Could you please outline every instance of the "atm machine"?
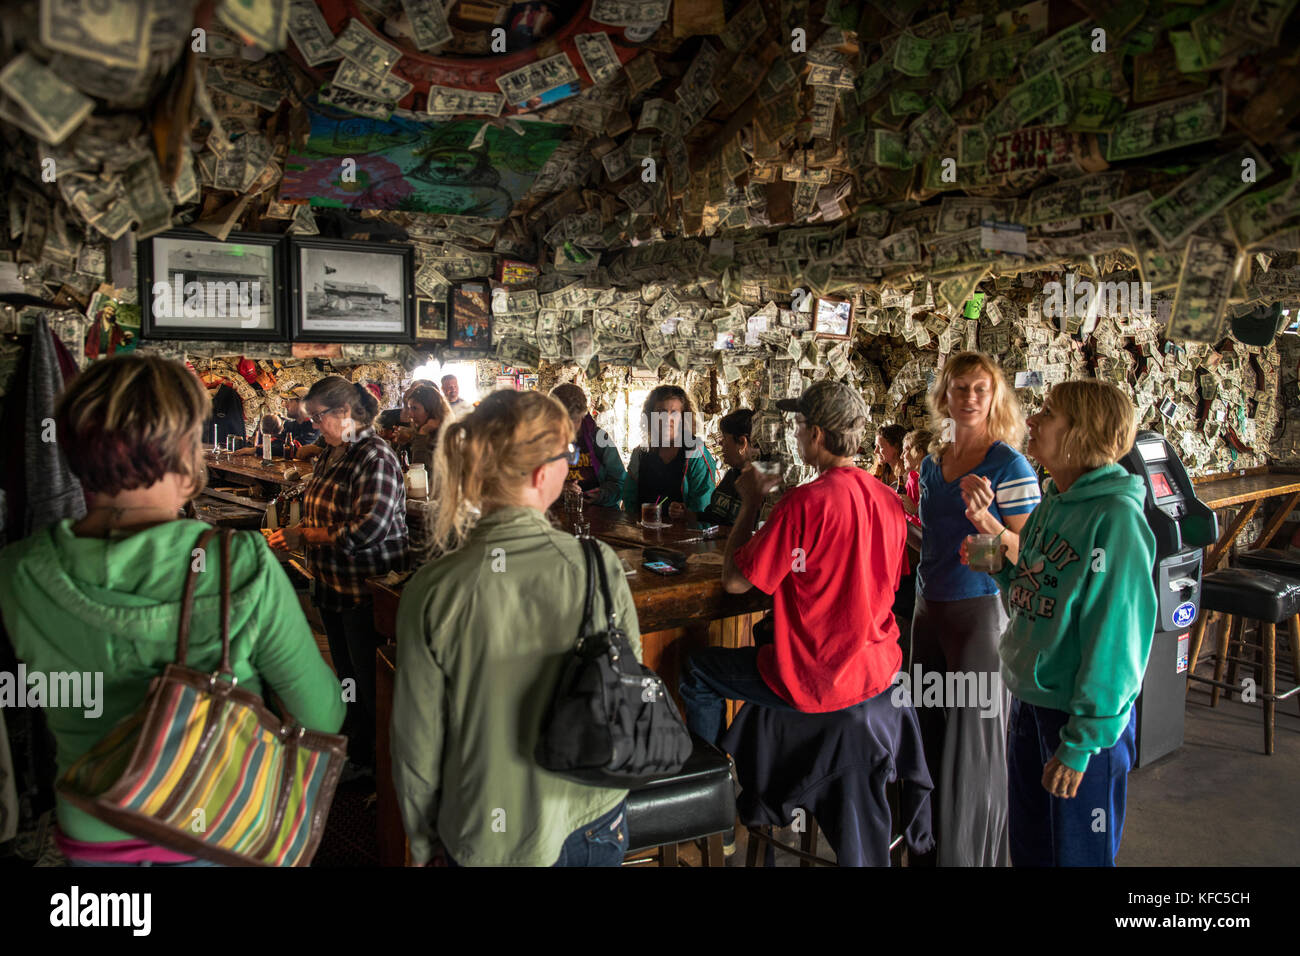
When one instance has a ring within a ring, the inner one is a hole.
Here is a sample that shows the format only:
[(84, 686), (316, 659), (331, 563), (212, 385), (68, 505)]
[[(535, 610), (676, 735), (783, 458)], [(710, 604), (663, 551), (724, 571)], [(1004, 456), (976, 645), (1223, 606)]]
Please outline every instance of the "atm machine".
[(1165, 437), (1153, 431), (1139, 431), (1132, 449), (1119, 463), (1143, 479), (1146, 486), (1145, 514), (1157, 544), (1153, 574), (1159, 608), (1149, 660), (1137, 704), (1137, 767), (1143, 767), (1177, 749), (1183, 743), (1190, 633), (1200, 607), (1203, 548), (1213, 544), (1218, 538), (1217, 516), (1198, 499), (1184, 466)]

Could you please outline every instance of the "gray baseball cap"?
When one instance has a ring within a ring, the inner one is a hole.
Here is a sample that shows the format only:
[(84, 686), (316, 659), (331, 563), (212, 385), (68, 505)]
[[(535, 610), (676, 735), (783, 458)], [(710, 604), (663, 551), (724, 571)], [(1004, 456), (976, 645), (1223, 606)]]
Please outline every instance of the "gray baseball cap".
[(834, 432), (850, 432), (865, 428), (868, 417), (868, 408), (858, 392), (844, 383), (826, 380), (813, 383), (799, 398), (778, 400), (776, 404), (781, 411), (801, 413), (809, 425), (815, 425)]

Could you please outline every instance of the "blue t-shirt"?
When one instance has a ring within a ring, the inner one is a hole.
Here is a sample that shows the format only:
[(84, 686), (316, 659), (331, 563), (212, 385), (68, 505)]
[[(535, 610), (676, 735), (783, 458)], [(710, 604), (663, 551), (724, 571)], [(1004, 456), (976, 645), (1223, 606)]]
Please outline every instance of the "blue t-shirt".
[[(997, 584), (990, 575), (972, 571), (960, 561), (960, 546), (968, 535), (982, 533), (965, 517), (966, 507), (961, 494), (961, 475), (951, 482), (945, 482), (940, 463), (927, 455), (921, 466), (919, 512), (923, 530), (922, 555), (918, 573), (918, 593), (927, 600), (949, 601), (999, 593)], [(1001, 523), (1005, 516), (1026, 515), (1034, 510), (1042, 497), (1037, 477), (1024, 456), (999, 441), (992, 445), (981, 463), (968, 473), (989, 478), (996, 498), (989, 508), (989, 513)]]

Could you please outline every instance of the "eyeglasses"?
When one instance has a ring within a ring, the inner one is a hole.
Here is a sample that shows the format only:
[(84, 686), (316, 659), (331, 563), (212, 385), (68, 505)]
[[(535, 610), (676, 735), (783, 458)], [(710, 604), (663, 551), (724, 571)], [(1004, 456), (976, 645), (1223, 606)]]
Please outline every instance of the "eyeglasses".
[(325, 416), (334, 412), (342, 411), (346, 410), (341, 407), (337, 408), (333, 408), (309, 415), (309, 420), (314, 424), (319, 425)]
[(567, 459), (567, 463), (571, 466), (577, 466), (580, 460), (580, 451), (577, 445), (573, 443), (569, 443), (565, 451), (547, 459), (542, 464), (544, 465), (557, 460)]

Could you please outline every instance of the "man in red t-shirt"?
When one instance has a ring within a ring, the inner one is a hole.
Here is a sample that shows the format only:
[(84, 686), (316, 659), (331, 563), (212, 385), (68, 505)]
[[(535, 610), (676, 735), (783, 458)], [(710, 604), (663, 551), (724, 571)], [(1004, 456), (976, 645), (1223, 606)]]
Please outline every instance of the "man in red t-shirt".
[(897, 495), (852, 462), (867, 423), (867, 408), (857, 392), (843, 383), (824, 381), (813, 384), (800, 398), (777, 402), (779, 409), (796, 412), (796, 436), (802, 460), (818, 469), (817, 479), (786, 492), (759, 533), (749, 535), (763, 497), (780, 481), (747, 465), (736, 484), (742, 505), (724, 551), (723, 584), (728, 593), (742, 593), (753, 587), (774, 595), (773, 638), (754, 648), (706, 648), (690, 656), (680, 687), (689, 729), (715, 744), (722, 734), (726, 699), (809, 713), (831, 712), (851, 707), (888, 689), (902, 663), (892, 606), (904, 562), (906, 523)]

